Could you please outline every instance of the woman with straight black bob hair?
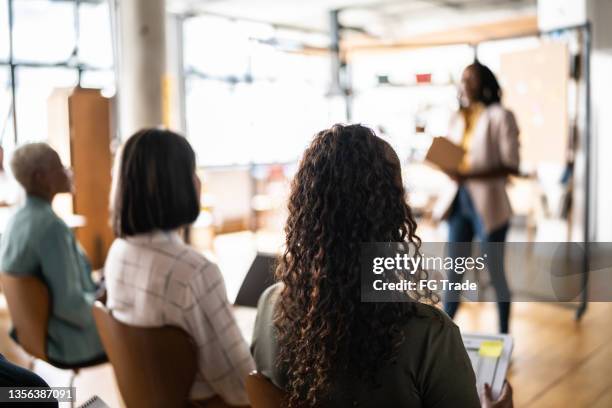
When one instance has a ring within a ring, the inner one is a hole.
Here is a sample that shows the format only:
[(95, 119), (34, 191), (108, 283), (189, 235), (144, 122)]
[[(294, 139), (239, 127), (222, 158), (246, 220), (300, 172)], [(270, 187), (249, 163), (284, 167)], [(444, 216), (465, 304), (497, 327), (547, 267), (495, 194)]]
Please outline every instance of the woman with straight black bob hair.
[(154, 230), (174, 230), (192, 223), (197, 219), (200, 210), (199, 195), (200, 182), (195, 173), (195, 155), (188, 141), (183, 137), (168, 130), (152, 129), (142, 130), (131, 137), (123, 148), (123, 154), (114, 193), (112, 213), (113, 227), (116, 236), (121, 237), (144, 233)]
[(145, 327), (175, 326), (181, 328), (191, 336), (198, 348), (198, 370), (190, 394), (191, 400), (214, 400), (219, 405), (248, 405), (244, 382), (246, 375), (255, 367), (248, 348), (236, 323), (227, 297), (223, 278), (217, 266), (197, 251), (184, 243), (178, 233), (181, 228), (195, 221), (199, 213), (200, 181), (196, 174), (196, 160), (194, 152), (185, 138), (171, 131), (159, 129), (146, 129), (138, 132), (128, 139), (119, 155), (114, 179), (111, 208), (114, 231), (118, 238), (112, 244), (105, 266), (107, 286), (107, 306), (118, 320), (130, 325)]

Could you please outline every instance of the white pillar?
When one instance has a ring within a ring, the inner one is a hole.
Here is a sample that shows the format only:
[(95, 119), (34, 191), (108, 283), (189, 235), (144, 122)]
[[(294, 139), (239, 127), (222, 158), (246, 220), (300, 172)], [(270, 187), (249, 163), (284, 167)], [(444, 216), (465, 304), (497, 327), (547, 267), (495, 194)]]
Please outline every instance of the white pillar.
[(166, 95), (166, 47), (165, 24), (165, 0), (122, 0), (117, 2), (118, 8), (119, 82), (119, 114), (121, 138), (124, 139), (136, 131), (144, 127), (152, 127), (164, 124), (165, 114), (164, 110)]

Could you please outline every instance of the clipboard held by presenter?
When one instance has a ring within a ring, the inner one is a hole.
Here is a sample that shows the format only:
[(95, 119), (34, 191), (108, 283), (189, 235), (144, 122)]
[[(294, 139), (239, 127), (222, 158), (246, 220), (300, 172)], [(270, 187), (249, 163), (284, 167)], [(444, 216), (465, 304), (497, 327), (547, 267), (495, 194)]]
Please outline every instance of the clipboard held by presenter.
[(453, 172), (458, 172), (461, 164), (466, 153), (462, 147), (455, 144), (446, 138), (444, 137), (434, 137), (431, 145), (425, 157), (425, 161), (435, 166), (444, 171)]

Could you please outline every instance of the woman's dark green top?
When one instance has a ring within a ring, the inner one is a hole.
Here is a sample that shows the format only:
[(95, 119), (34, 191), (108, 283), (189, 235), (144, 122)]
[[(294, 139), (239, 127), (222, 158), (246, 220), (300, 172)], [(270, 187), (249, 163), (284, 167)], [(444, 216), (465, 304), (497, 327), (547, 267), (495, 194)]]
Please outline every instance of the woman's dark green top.
[[(480, 406), (475, 376), (458, 328), (446, 314), (435, 307), (419, 303), (415, 314), (405, 325), (405, 341), (400, 350), (397, 362), (384, 367), (376, 374), (376, 386), (368, 382), (356, 380), (337, 382), (328, 398), (330, 407), (388, 407), (475, 408)], [(275, 365), (278, 349), (273, 321), (275, 308), (280, 290), (280, 285), (276, 284), (265, 291), (258, 302), (258, 310), (251, 349), (255, 360), (257, 370), (270, 379), (277, 386), (283, 390), (286, 383), (286, 374)]]

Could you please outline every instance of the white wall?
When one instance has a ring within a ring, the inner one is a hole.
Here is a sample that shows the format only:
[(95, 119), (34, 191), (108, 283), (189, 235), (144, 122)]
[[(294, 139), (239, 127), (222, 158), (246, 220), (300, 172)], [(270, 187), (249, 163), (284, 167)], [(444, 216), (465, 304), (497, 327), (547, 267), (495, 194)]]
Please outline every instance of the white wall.
[(592, 88), (592, 132), (595, 161), (593, 169), (594, 177), (594, 190), (592, 195), (595, 207), (594, 238), (599, 241), (612, 241), (612, 23), (612, 0), (589, 0), (587, 4), (587, 15), (593, 26), (593, 50), (591, 62)]
[[(591, 191), (591, 239), (599, 241), (612, 241), (612, 48), (612, 0), (538, 0), (538, 21), (541, 29), (552, 29), (572, 25), (577, 25), (587, 21), (592, 22), (591, 91), (591, 105), (592, 109), (591, 120), (592, 150), (590, 167), (592, 176)], [(581, 161), (583, 157), (580, 153), (576, 159), (576, 168), (577, 188), (582, 188), (583, 166)], [(583, 204), (579, 195), (575, 204), (581, 211)], [(583, 220), (577, 220), (577, 227)]]

